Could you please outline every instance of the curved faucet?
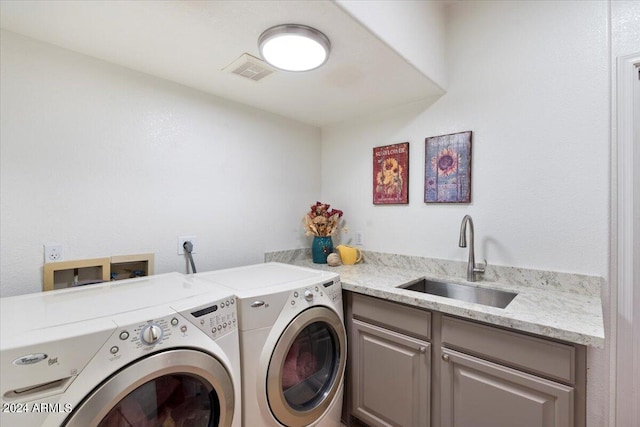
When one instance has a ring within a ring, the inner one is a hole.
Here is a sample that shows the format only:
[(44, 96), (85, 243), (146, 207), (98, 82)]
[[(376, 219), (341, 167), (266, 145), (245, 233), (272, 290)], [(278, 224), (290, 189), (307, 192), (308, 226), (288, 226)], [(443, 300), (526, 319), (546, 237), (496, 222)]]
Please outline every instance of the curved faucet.
[(469, 224), (470, 234), (469, 255), (467, 269), (467, 281), (472, 282), (476, 281), (475, 274), (484, 274), (487, 263), (485, 258), (484, 266), (475, 266), (474, 241), (474, 228), (472, 219), (470, 215), (465, 215), (461, 224), (459, 242), (459, 247), (467, 247), (466, 232), (467, 224)]

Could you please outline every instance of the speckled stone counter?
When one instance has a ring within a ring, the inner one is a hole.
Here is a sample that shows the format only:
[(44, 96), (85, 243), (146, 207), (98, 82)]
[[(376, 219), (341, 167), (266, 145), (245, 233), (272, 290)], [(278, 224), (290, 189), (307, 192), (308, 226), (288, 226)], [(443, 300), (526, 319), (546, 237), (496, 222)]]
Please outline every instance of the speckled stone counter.
[(503, 309), (397, 288), (411, 281), (424, 277), (466, 284), (466, 263), (462, 262), (364, 251), (364, 262), (354, 265), (330, 267), (325, 264), (315, 264), (311, 261), (309, 248), (266, 253), (265, 260), (292, 264), (318, 269), (334, 271), (340, 275), (343, 289), (354, 292), (505, 327), (578, 344), (600, 348), (604, 347), (604, 329), (600, 291), (604, 280), (599, 277), (489, 265), (483, 279), (472, 285), (500, 289), (518, 293), (514, 300)]

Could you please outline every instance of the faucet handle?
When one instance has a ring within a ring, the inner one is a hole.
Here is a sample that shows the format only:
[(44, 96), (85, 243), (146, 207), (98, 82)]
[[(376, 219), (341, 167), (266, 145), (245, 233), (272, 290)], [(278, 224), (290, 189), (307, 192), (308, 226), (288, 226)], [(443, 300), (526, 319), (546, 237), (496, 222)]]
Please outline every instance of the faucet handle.
[(484, 265), (480, 266), (474, 266), (474, 273), (481, 273), (481, 274), (485, 273), (486, 268), (488, 263), (487, 262), (486, 258), (484, 258)]

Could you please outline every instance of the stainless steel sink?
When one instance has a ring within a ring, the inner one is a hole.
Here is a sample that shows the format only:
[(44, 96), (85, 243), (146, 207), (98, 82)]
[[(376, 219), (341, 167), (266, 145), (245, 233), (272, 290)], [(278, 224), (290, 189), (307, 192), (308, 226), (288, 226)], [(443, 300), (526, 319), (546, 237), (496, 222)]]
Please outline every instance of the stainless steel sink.
[(488, 288), (483, 288), (479, 287), (448, 282), (442, 282), (423, 278), (400, 286), (400, 287), (408, 290), (440, 296), (499, 308), (505, 308), (519, 294), (511, 292)]

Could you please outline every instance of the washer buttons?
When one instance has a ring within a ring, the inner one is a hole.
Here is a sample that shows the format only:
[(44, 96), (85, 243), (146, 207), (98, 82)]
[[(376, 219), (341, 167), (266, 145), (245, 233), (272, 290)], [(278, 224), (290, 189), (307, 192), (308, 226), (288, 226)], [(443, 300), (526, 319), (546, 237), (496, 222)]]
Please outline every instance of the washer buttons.
[(129, 333), (126, 331), (122, 331), (119, 336), (120, 339), (123, 340), (127, 340), (129, 337)]
[(183, 326), (182, 325), (180, 329), (181, 331), (181, 332), (185, 333), (187, 331), (187, 327), (188, 326), (184, 325)]
[(116, 354), (118, 353), (119, 349), (119, 347), (115, 346), (114, 346), (110, 348), (110, 353), (115, 355)]
[(296, 290), (294, 293), (294, 297), (296, 298), (300, 295), (299, 294)]
[(176, 319), (175, 317), (171, 319), (171, 325), (175, 326), (178, 325), (179, 322), (177, 318)]

